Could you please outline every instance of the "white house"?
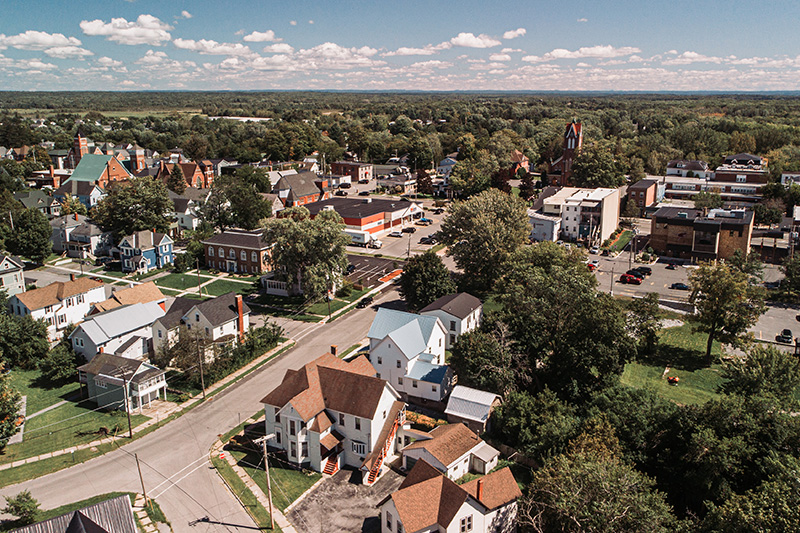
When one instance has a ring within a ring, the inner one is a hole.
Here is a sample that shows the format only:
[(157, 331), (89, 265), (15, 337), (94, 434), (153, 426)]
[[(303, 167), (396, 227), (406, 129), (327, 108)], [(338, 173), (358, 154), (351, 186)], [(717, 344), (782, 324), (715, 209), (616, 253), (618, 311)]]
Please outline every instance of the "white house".
[(395, 437), (405, 421), (405, 404), (400, 400), (399, 395), (385, 380), (375, 377), (375, 371), (364, 357), (359, 357), (350, 362), (346, 362), (330, 354), (326, 354), (297, 370), (288, 370), (279, 385), (260, 401), (264, 405), (266, 434), (275, 434), (269, 445), (285, 451), (289, 460), (318, 472), (333, 474), (345, 464), (361, 471), (363, 484), (372, 484), (387, 467), (384, 463), (396, 456), (398, 446)]
[(82, 355), (90, 362), (94, 356), (100, 353), (108, 353), (133, 359), (144, 359), (148, 357), (151, 349), (152, 325), (156, 320), (164, 315), (164, 310), (156, 301), (122, 306), (103, 313), (93, 315), (79, 325), (69, 337), (75, 353)]
[(529, 208), (527, 211), (529, 222), (531, 226), (530, 240), (538, 242), (545, 241), (549, 241), (556, 242), (560, 237), (562, 220), (560, 216), (552, 216), (544, 214)]
[(177, 297), (166, 314), (152, 323), (153, 349), (157, 352), (166, 342), (174, 340), (181, 325), (185, 326), (189, 332), (199, 335), (204, 341), (219, 344), (231, 342), (243, 336), (250, 326), (250, 308), (244, 303), (241, 295), (231, 292), (212, 299), (200, 302), (196, 300)]
[(113, 244), (111, 232), (106, 232), (101, 229), (85, 216), (75, 213), (59, 217), (50, 221), (52, 232), (53, 251), (57, 253), (65, 252), (69, 257), (84, 258), (91, 256), (108, 255)]
[(491, 415), (493, 411), (501, 402), (501, 397), (496, 394), (456, 384), (450, 395), (445, 412), (450, 423), (463, 423), (478, 434), (489, 430), (491, 426)]
[(4, 291), (8, 297), (25, 292), (24, 272), (23, 274), (24, 265), (21, 260), (6, 255), (0, 254), (0, 290)]
[(456, 481), (471, 471), (480, 474), (487, 474), (497, 465), (500, 452), (482, 440), (464, 424), (456, 423), (439, 426), (430, 431), (426, 437), (415, 435), (417, 440), (408, 445), (402, 450), (403, 468), (410, 471), (419, 460), (424, 460), (442, 472), (449, 478)]
[(448, 393), (452, 384), (452, 371), (444, 363), (446, 332), (441, 320), (434, 316), (419, 315), (385, 308), (379, 308), (368, 333), (370, 341), (370, 360), (380, 378), (385, 379), (399, 392), (411, 397), (440, 402)]
[(381, 528), (382, 533), (422, 532), (451, 533), (512, 533), (516, 531), (517, 501), (522, 495), (510, 469), (507, 467), (459, 486), (424, 460), (419, 460), (395, 492), (379, 503)]
[(9, 307), (12, 313), (18, 316), (30, 315), (34, 320), (44, 320), (47, 324), (48, 337), (51, 342), (57, 340), (58, 334), (70, 324), (76, 324), (83, 320), (94, 304), (106, 299), (105, 287), (103, 283), (89, 278), (76, 278), (72, 274), (69, 282), (54, 282), (47, 286), (15, 295), (9, 299)]
[(479, 326), (482, 319), (482, 304), (479, 299), (467, 293), (458, 293), (443, 296), (421, 310), (420, 315), (437, 317), (447, 329), (446, 348), (450, 349), (461, 334), (474, 330)]
[(564, 239), (582, 239), (587, 238), (592, 242), (599, 243), (607, 239), (618, 226), (620, 201), (619, 190), (608, 188), (586, 189), (571, 187), (564, 187), (559, 189), (547, 188), (541, 195), (550, 194), (537, 202), (536, 206), (541, 205), (541, 213), (548, 216), (561, 218), (561, 234)]

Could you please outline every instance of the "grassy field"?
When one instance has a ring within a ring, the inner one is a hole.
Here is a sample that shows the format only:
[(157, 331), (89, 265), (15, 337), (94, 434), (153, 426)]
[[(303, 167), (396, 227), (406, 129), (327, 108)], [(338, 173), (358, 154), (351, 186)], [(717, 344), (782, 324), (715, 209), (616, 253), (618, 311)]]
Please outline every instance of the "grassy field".
[(11, 385), (23, 395), (27, 397), (26, 413), (28, 416), (49, 406), (64, 400), (78, 393), (80, 386), (77, 382), (70, 383), (54, 388), (48, 388), (45, 383), (40, 382), (39, 375), (39, 371), (33, 370), (15, 370), (11, 370), (10, 377)]
[(633, 236), (633, 232), (629, 230), (625, 230), (613, 244), (609, 247), (609, 251), (620, 252), (625, 248), (625, 246), (629, 243)]
[[(153, 281), (160, 287), (165, 287), (182, 291), (192, 288), (196, 288), (198, 284), (198, 280), (196, 274), (194, 275), (186, 273), (176, 274), (178, 273), (172, 273)], [(201, 283), (208, 280), (201, 278)]]
[(213, 282), (203, 287), (203, 292), (213, 296), (219, 296), (231, 292), (235, 292), (238, 294), (249, 294), (254, 292), (253, 285), (229, 280), (222, 279)]
[[(644, 360), (627, 364), (621, 379), (623, 384), (637, 388), (651, 389), (663, 397), (680, 404), (694, 404), (703, 403), (719, 396), (718, 389), (722, 382), (720, 375), (720, 365), (709, 362), (705, 357), (707, 335), (700, 333), (692, 333), (689, 323), (681, 326), (662, 330), (659, 336), (659, 348), (655, 355)], [(713, 360), (717, 360), (722, 351), (719, 343), (714, 343), (712, 350)], [(678, 385), (668, 385), (667, 376), (680, 378)], [(671, 368), (665, 376), (664, 372), (666, 367)]]
[[(301, 472), (285, 466), (281, 461), (271, 457), (270, 462), (270, 472), (273, 491), (273, 503), (279, 510), (283, 511), (294, 501), (321, 478), (321, 474), (313, 472)], [(240, 466), (244, 469), (266, 494), (267, 490), (266, 477), (263, 468), (263, 456), (257, 452), (232, 451), (232, 455)]]
[[(214, 466), (227, 483), (229, 488), (233, 491), (260, 528), (264, 529), (268, 529), (270, 525), (270, 517), (268, 511), (261, 505), (253, 494), (234, 471), (227, 461), (216, 456), (212, 456), (211, 461)], [(274, 531), (281, 531), (276, 523)]]
[[(311, 314), (328, 316), (328, 301), (321, 301), (309, 306), (306, 310), (307, 313)], [(337, 299), (335, 299), (330, 302), (330, 313), (332, 314), (346, 306), (349, 302)]]

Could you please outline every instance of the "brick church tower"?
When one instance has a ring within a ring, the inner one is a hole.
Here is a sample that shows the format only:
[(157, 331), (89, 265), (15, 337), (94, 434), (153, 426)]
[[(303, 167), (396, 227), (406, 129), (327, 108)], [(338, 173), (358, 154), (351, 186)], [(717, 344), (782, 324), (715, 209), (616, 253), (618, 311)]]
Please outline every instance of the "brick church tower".
[(89, 154), (87, 139), (79, 130), (73, 142), (73, 146), (68, 155), (67, 159), (68, 167), (74, 169), (78, 165), (83, 155)]
[(583, 135), (582, 132), (582, 124), (574, 120), (567, 125), (564, 135), (563, 153), (562, 156), (552, 163), (548, 174), (552, 185), (569, 186), (572, 173), (572, 163), (581, 151)]

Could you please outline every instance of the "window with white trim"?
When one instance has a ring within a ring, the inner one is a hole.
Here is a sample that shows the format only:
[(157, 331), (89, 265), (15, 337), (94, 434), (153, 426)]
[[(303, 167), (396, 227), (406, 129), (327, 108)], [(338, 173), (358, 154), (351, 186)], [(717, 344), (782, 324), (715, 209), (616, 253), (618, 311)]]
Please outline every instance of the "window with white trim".
[(366, 453), (366, 444), (361, 442), (356, 441), (352, 441), (352, 451), (358, 455), (365, 455)]
[(107, 388), (108, 383), (103, 379), (102, 378), (96, 377), (94, 381), (95, 382), (95, 386), (101, 388)]
[(252, 253), (251, 251), (251, 262), (258, 262), (258, 256), (257, 252), (253, 251)]
[(209, 247), (209, 256), (214, 257), (214, 251), (213, 247)]
[(472, 531), (473, 527), (472, 515), (469, 515), (461, 519), (460, 524), (460, 533), (464, 533)]
[(240, 254), (240, 258), (242, 261), (246, 261), (247, 259), (247, 255), (246, 251), (242, 250), (241, 250)]

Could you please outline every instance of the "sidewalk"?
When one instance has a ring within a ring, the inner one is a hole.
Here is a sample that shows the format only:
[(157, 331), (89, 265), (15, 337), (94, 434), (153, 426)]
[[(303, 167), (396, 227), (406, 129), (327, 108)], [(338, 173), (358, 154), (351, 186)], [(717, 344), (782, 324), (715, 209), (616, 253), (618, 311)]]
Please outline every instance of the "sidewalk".
[[(99, 446), (104, 444), (122, 441), (122, 443), (132, 440), (126, 435), (116, 435), (102, 438), (88, 443), (51, 452), (5, 464), (0, 465), (0, 471), (9, 469), (47, 459), (57, 457), (80, 450)], [(276, 353), (286, 347), (293, 345), (295, 341), (289, 339), (259, 357), (240, 369), (208, 387), (205, 396), (210, 397), (237, 380), (253, 368), (267, 361)], [(134, 428), (132, 433), (137, 434), (154, 425), (158, 425), (168, 417), (192, 407), (198, 401), (202, 401), (203, 395), (199, 393), (181, 404), (176, 404), (160, 413), (158, 417), (152, 418)]]

